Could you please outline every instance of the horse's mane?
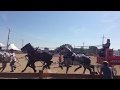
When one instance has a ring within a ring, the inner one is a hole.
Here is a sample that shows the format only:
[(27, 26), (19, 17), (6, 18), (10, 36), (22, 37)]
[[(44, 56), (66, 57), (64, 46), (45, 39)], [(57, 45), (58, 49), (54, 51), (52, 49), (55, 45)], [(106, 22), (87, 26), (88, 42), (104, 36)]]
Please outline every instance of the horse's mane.
[(35, 50), (36, 48), (32, 45), (30, 44), (32, 43), (27, 43)]

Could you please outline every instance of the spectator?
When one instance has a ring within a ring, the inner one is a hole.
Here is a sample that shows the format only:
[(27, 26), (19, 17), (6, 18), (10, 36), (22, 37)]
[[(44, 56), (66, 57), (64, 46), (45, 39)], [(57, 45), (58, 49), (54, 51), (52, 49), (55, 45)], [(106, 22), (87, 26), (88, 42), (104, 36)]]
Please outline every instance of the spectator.
[(15, 64), (16, 60), (16, 56), (14, 50), (12, 48), (10, 51), (11, 59), (10, 64), (11, 68), (11, 72), (15, 72), (14, 71), (16, 68)]
[(109, 63), (107, 61), (103, 61), (103, 66), (101, 68), (100, 74), (101, 76), (103, 72), (104, 79), (113, 79), (114, 73), (113, 75), (113, 71), (111, 67), (109, 67)]
[(62, 55), (60, 53), (59, 57), (58, 61), (59, 59), (59, 66), (61, 66), (62, 60)]
[(58, 61), (59, 59), (59, 63), (63, 62), (62, 61), (62, 55), (60, 53), (59, 57)]

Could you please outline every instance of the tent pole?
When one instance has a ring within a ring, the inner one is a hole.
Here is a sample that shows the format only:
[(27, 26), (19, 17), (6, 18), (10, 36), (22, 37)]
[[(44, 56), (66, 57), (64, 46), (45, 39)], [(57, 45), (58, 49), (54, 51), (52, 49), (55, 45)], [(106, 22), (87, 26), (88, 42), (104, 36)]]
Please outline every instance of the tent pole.
[(10, 32), (10, 28), (8, 34), (7, 46), (7, 52), (8, 50), (8, 46), (9, 40)]

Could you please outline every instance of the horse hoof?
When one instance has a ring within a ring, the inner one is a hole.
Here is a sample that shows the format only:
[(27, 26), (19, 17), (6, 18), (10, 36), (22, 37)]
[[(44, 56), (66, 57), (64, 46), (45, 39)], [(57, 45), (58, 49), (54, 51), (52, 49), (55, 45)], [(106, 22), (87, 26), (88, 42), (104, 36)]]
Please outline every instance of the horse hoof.
[(99, 75), (97, 74), (99, 73), (95, 72), (96, 75)]
[(73, 71), (76, 72), (76, 70)]
[(44, 70), (44, 68), (41, 69)]
[(62, 66), (58, 66), (62, 69), (63, 71), (63, 67)]
[(20, 71), (23, 72), (24, 72), (24, 70)]

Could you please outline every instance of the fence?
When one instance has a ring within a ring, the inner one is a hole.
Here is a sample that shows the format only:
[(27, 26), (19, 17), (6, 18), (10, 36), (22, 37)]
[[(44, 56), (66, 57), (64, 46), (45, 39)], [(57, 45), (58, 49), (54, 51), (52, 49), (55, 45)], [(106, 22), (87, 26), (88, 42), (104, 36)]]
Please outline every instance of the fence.
[[(42, 79), (46, 77), (59, 78), (57, 79), (61, 78), (65, 79), (69, 78), (73, 79), (71, 78), (76, 78), (83, 79), (81, 78), (88, 79), (101, 79), (104, 77), (101, 75), (95, 75), (81, 74), (71, 74), (57, 73), (43, 73), (43, 71), (41, 70), (37, 73), (0, 73), (0, 78), (29, 78), (29, 79), (33, 78), (37, 78)], [(120, 79), (120, 76), (116, 75), (115, 77), (114, 75), (114, 79)]]

